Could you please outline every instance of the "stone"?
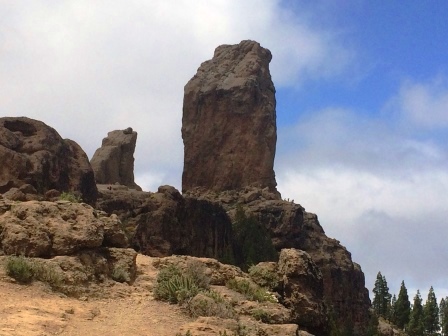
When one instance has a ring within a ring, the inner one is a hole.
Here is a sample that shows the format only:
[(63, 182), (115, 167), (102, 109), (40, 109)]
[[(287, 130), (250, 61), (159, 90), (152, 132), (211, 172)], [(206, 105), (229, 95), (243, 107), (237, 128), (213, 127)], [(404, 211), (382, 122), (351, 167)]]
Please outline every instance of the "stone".
[(94, 204), (97, 196), (97, 190), (92, 169), (85, 153), (75, 141), (64, 139), (52, 128), (40, 121), (24, 117), (2, 117), (0, 121), (0, 159), (2, 166), (0, 173), (0, 193), (5, 193), (12, 188), (20, 188), (25, 185), (31, 185), (34, 190), (29, 187), (20, 191), (24, 193), (44, 195), (49, 189), (55, 189), (61, 192), (67, 192), (80, 193), (84, 201), (90, 204)]
[(100, 197), (97, 204), (98, 209), (102, 210), (109, 214), (116, 214), (124, 225), (131, 238), (131, 246), (141, 253), (156, 257), (162, 257), (174, 254), (216, 258), (221, 259), (228, 255), (232, 254), (231, 240), (232, 230), (232, 224), (226, 212), (219, 204), (207, 201), (182, 196), (176, 188), (169, 186), (160, 186), (157, 193), (151, 193), (133, 190), (117, 190), (100, 187)]
[(322, 273), (324, 295), (329, 307), (334, 311), (337, 325), (346, 326), (349, 321), (354, 327), (355, 335), (363, 335), (368, 324), (370, 303), (369, 294), (365, 286), (365, 278), (360, 266), (352, 260), (350, 252), (335, 239), (327, 237), (315, 214), (307, 212), (302, 206), (291, 201), (274, 200), (265, 197), (263, 189), (259, 198), (248, 203), (245, 198), (248, 190), (228, 191), (217, 193), (210, 191), (203, 193), (196, 190), (191, 190), (184, 195), (188, 197), (195, 197), (201, 200), (220, 203), (226, 210), (229, 215), (234, 221), (237, 207), (241, 206), (247, 214), (255, 217), (269, 232), (274, 245), (277, 251), (293, 248), (302, 250), (309, 254)]
[(131, 127), (124, 130), (116, 130), (109, 132), (107, 137), (103, 139), (101, 147), (96, 150), (91, 160), (91, 164), (95, 175), (95, 179), (98, 184), (113, 184), (117, 183), (137, 190), (142, 190), (134, 181), (134, 154), (137, 138), (137, 132), (133, 131)]
[(239, 190), (247, 186), (268, 187), (270, 191), (278, 195), (273, 167), (276, 147), (276, 111), (275, 90), (269, 70), (269, 63), (272, 57), (271, 52), (253, 41), (243, 41), (236, 45), (223, 45), (216, 48), (213, 58), (201, 64), (196, 74), (185, 86), (184, 95), (182, 127), (182, 136), (184, 144), (184, 166), (182, 178), (182, 192), (197, 188), (216, 191)]
[(323, 278), (321, 272), (308, 253), (295, 249), (283, 249), (280, 254), (278, 264), (278, 273), (280, 277), (280, 294), (284, 305), (291, 310), (291, 318), (293, 322), (299, 325), (303, 328), (317, 335), (328, 335), (328, 324), (324, 302)]
[(128, 242), (117, 217), (99, 213), (92, 207), (84, 203), (73, 203), (66, 201), (51, 202), (43, 201), (32, 201), (17, 203), (9, 202), (3, 199), (5, 211), (0, 216), (0, 247), (6, 255), (14, 254), (35, 257), (51, 257), (61, 255), (70, 255), (86, 249), (93, 249), (106, 246), (115, 247), (126, 247)]

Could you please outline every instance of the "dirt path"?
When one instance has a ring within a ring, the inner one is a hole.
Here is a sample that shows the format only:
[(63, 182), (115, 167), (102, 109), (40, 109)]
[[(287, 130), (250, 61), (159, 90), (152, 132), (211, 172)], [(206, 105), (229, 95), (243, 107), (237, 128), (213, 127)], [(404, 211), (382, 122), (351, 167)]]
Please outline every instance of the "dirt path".
[(2, 268), (0, 272), (0, 336), (43, 336), (56, 335), (79, 336), (93, 335), (98, 336), (119, 336), (123, 335), (132, 336), (174, 336), (182, 325), (191, 321), (178, 307), (154, 300), (150, 290), (157, 273), (150, 257), (139, 255), (137, 259), (138, 268), (141, 273), (133, 286), (116, 283), (110, 287), (106, 298), (80, 300), (66, 297), (50, 291), (44, 285), (37, 283), (27, 286), (11, 283)]

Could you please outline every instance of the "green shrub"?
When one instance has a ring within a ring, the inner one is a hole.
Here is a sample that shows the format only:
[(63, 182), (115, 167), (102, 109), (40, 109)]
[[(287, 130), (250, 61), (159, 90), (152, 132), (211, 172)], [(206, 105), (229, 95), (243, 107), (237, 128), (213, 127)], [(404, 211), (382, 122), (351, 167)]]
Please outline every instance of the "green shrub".
[(227, 287), (240, 293), (244, 295), (248, 299), (253, 301), (266, 302), (276, 302), (274, 295), (265, 289), (250, 281), (246, 279), (237, 279), (236, 278), (229, 280), (226, 284)]
[(41, 281), (48, 284), (51, 288), (56, 289), (60, 289), (63, 282), (63, 278), (59, 272), (52, 266), (47, 264), (39, 263), (35, 261), (31, 261), (34, 275), (34, 279)]
[(265, 267), (264, 267), (256, 265), (255, 266), (251, 266), (249, 269), (249, 274), (252, 280), (257, 284), (262, 287), (269, 288), (267, 289), (272, 290), (278, 286), (280, 280), (276, 272), (272, 271)]
[(237, 208), (234, 224), (233, 222), (234, 247), (235, 259), (237, 265), (245, 271), (247, 271), (250, 266), (263, 261), (278, 261), (278, 254), (274, 247), (268, 231), (254, 216), (247, 216), (243, 208), (241, 206)]
[(6, 264), (6, 271), (7, 275), (15, 279), (20, 283), (29, 283), (34, 280), (38, 280), (48, 284), (54, 289), (56, 289), (60, 287), (62, 283), (62, 276), (57, 272), (55, 268), (50, 265), (42, 263), (37, 262), (31, 258), (29, 258), (22, 256), (10, 256)]
[(31, 263), (29, 259), (22, 256), (10, 256), (7, 261), (6, 266), (6, 271), (7, 275), (15, 279), (20, 283), (28, 283), (32, 282), (34, 275), (33, 265)]
[(258, 308), (251, 311), (251, 316), (255, 318), (255, 319), (263, 322), (264, 323), (269, 323), (269, 315), (265, 310), (261, 309)]
[(126, 282), (130, 282), (130, 277), (129, 273), (125, 268), (118, 266), (114, 268), (111, 275), (111, 278), (115, 281), (122, 283)]
[(205, 316), (213, 316), (223, 318), (235, 318), (235, 312), (232, 306), (218, 293), (215, 291), (211, 290), (209, 291), (204, 291), (197, 295), (193, 298), (187, 302), (186, 307), (188, 312), (192, 317)]
[(67, 192), (62, 192), (58, 199), (68, 201), (75, 203), (79, 203), (83, 201), (82, 200), (80, 196), (73, 194), (75, 193)]
[(199, 288), (207, 290), (210, 286), (210, 278), (206, 273), (207, 267), (201, 262), (197, 260), (190, 260), (187, 264), (187, 266), (185, 270), (185, 274), (188, 278), (189, 276)]

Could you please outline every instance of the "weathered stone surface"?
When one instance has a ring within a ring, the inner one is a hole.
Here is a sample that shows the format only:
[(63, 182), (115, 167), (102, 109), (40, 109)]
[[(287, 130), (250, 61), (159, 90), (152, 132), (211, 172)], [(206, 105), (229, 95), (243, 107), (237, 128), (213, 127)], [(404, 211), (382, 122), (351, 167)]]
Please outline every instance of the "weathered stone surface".
[(127, 186), (134, 189), (141, 190), (141, 188), (134, 182), (134, 153), (136, 145), (137, 136), (137, 132), (133, 131), (131, 127), (124, 130), (117, 130), (109, 132), (107, 137), (103, 139), (101, 147), (96, 150), (91, 160), (91, 164), (94, 171), (95, 179), (98, 184), (114, 184), (116, 183)]
[(182, 137), (185, 145), (184, 166), (182, 181), (182, 190), (186, 191), (198, 187), (208, 190), (222, 191), (227, 190), (238, 190), (247, 186), (268, 187), (272, 192), (277, 193), (273, 167), (276, 145), (276, 111), (275, 90), (269, 71), (269, 63), (272, 57), (270, 51), (253, 41), (243, 41), (237, 45), (223, 45), (215, 49), (214, 58), (201, 64), (196, 74), (185, 86), (182, 127)]
[(115, 190), (112, 186), (111, 190), (101, 187), (101, 196), (97, 206), (108, 213), (116, 213), (129, 231), (132, 236), (131, 245), (140, 252), (147, 255), (160, 257), (175, 254), (219, 258), (223, 258), (231, 247), (231, 222), (224, 209), (219, 204), (192, 198), (184, 198), (174, 187), (166, 186), (160, 186), (157, 193), (147, 193), (129, 190)]
[(52, 188), (61, 191), (80, 193), (85, 202), (92, 204), (96, 201), (97, 191), (92, 170), (87, 157), (83, 150), (73, 141), (67, 139), (63, 140), (54, 129), (39, 121), (24, 117), (5, 117), (0, 119), (0, 160), (2, 164), (0, 172), (0, 193), (5, 193), (12, 188), (20, 188), (24, 185), (29, 184), (41, 195)]
[(3, 199), (1, 208), (3, 212), (0, 216), (0, 248), (7, 254), (17, 254), (34, 257), (50, 257), (60, 255), (70, 255), (83, 250), (97, 248), (102, 246), (127, 247), (127, 239), (120, 227), (119, 221), (116, 216), (109, 217), (105, 214), (97, 211), (85, 203), (73, 203), (66, 201), (51, 202), (43, 201), (29, 201), (15, 204)]
[(202, 193), (196, 190), (189, 191), (186, 196), (220, 203), (227, 211), (231, 218), (235, 216), (237, 206), (242, 206), (246, 213), (253, 216), (268, 229), (275, 247), (279, 251), (285, 248), (293, 248), (305, 251), (309, 254), (322, 273), (324, 287), (323, 288), (325, 299), (334, 312), (338, 325), (343, 326), (353, 324), (355, 331), (355, 335), (363, 335), (365, 328), (368, 324), (370, 301), (365, 284), (364, 275), (360, 266), (352, 261), (350, 253), (337, 240), (327, 237), (315, 214), (309, 213), (301, 206), (291, 201), (273, 200), (265, 190), (261, 190), (259, 198), (250, 202), (246, 202), (246, 195), (254, 193), (253, 188), (246, 188), (239, 191), (229, 191), (218, 193), (211, 191)]
[(285, 306), (291, 309), (292, 321), (311, 332), (318, 335), (326, 335), (329, 331), (324, 302), (324, 298), (323, 281), (321, 272), (310, 256), (306, 252), (295, 249), (283, 249), (280, 254), (278, 265), (278, 272), (280, 276), (280, 295)]

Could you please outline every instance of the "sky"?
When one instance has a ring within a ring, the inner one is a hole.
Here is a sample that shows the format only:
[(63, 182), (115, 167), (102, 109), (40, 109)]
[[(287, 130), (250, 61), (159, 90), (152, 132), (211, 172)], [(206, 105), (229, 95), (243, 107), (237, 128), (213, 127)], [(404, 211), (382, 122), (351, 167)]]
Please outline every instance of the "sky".
[(202, 62), (211, 58), (216, 47), (222, 44), (235, 44), (247, 39), (255, 40), (272, 52), (271, 73), (277, 92), (277, 148), (275, 167), (278, 189), (284, 198), (292, 199), (317, 215), (327, 235), (340, 241), (352, 254), (353, 260), (361, 265), (366, 277), (366, 288), (372, 290), (378, 270), (386, 277), (391, 293), (398, 294), (400, 283), (404, 280), (411, 300), (419, 288), (425, 301), (429, 287), (433, 285), (438, 301), (448, 295), (448, 70), (448, 19), (448, 2), (438, 1), (298, 0), (283, 1), (279, 0), (94, 0), (0, 0), (0, 116), (25, 116), (43, 121), (57, 130), (62, 137), (76, 140), (90, 158), (110, 130), (132, 127), (138, 134), (135, 162), (136, 182), (146, 190), (155, 191), (159, 185), (168, 184), (180, 189), (183, 160), (183, 146), (181, 135), (183, 88)]

